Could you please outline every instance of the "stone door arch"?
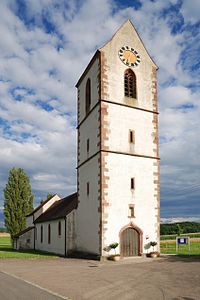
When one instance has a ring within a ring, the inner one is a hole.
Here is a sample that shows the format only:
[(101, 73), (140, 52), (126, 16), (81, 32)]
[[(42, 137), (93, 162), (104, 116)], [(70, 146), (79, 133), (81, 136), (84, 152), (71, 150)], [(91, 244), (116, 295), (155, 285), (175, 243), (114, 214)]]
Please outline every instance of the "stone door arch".
[(125, 257), (134, 256), (140, 256), (142, 253), (142, 230), (136, 226), (132, 223), (122, 228), (120, 232), (120, 252), (121, 256)]

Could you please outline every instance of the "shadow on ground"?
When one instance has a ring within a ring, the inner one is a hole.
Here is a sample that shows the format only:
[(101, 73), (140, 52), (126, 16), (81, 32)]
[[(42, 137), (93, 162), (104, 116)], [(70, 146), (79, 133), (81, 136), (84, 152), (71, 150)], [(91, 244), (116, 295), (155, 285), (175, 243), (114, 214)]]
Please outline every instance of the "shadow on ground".
[[(161, 257), (170, 262), (175, 262), (179, 261), (187, 263), (196, 262), (200, 262), (200, 255), (168, 255), (164, 256), (161, 256)], [(189, 300), (189, 298), (181, 298), (184, 299)], [(174, 300), (176, 299), (171, 299)]]

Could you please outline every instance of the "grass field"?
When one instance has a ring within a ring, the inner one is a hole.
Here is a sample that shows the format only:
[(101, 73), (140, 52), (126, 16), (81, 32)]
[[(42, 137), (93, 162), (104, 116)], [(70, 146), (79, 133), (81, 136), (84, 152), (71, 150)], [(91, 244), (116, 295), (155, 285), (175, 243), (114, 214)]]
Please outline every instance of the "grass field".
[(57, 258), (58, 256), (51, 254), (42, 253), (40, 252), (31, 250), (27, 251), (17, 251), (12, 249), (10, 237), (8, 235), (6, 236), (0, 236), (0, 259), (13, 258), (49, 258), (49, 257), (53, 258)]
[[(49, 258), (49, 257), (53, 258), (57, 258), (58, 256), (52, 254), (42, 253), (38, 251), (28, 250), (30, 251), (16, 251), (12, 249), (10, 237), (7, 235), (0, 235), (0, 259), (13, 258)], [(177, 254), (182, 255), (200, 255), (200, 238), (196, 237), (198, 238), (191, 238), (190, 252), (189, 253), (188, 246), (189, 245), (181, 245), (180, 244), (179, 249)], [(168, 236), (168, 240), (161, 240), (160, 243), (160, 248), (161, 254), (176, 254), (176, 241), (175, 241), (173, 236)]]
[[(161, 241), (164, 240), (176, 240), (177, 235), (162, 235), (161, 237), (160, 235), (160, 239)], [(181, 234), (181, 236), (189, 236), (191, 238), (200, 238), (200, 234), (199, 232), (197, 233), (191, 233), (185, 234)]]
[[(179, 245), (177, 254), (182, 255), (200, 255), (200, 238), (198, 237), (194, 238), (193, 236), (191, 239), (190, 237), (190, 252), (189, 250), (189, 246), (187, 245)], [(168, 236), (168, 240), (161, 240), (160, 243), (160, 248), (161, 254), (176, 254), (176, 241), (174, 238), (174, 236)], [(184, 235), (187, 236), (189, 235)]]

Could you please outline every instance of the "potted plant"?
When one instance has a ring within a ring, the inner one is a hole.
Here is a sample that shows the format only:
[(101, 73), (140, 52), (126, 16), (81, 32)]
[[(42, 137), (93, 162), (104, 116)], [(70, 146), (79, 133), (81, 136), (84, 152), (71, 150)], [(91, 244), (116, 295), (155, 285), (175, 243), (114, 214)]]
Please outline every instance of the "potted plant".
[(157, 242), (153, 241), (151, 241), (150, 243), (150, 247), (151, 245), (153, 247), (153, 251), (152, 251), (148, 253), (147, 252), (147, 257), (151, 257), (154, 258), (159, 256), (159, 252), (158, 251), (154, 251), (154, 248), (157, 244)]
[(116, 253), (116, 248), (117, 248), (119, 244), (116, 242), (114, 243), (112, 243), (108, 246), (104, 248), (105, 251), (110, 252), (112, 250), (114, 250), (114, 254), (110, 254), (108, 257), (108, 260), (118, 261), (120, 259), (120, 255)]

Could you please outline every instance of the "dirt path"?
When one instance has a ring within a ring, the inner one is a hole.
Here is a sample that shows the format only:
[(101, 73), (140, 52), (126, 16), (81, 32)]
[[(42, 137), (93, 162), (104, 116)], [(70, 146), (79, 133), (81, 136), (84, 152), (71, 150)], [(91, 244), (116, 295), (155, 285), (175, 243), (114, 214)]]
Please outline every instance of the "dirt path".
[(0, 237), (10, 237), (10, 234), (5, 232), (0, 232)]

